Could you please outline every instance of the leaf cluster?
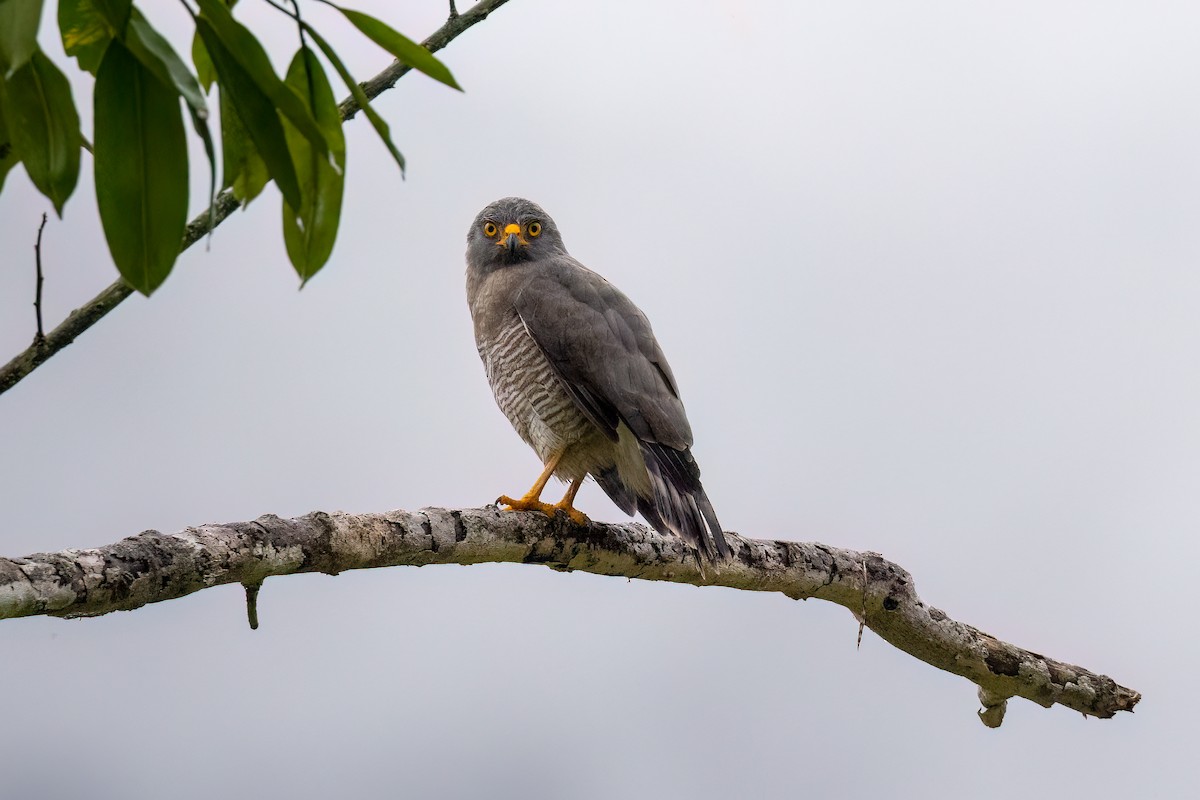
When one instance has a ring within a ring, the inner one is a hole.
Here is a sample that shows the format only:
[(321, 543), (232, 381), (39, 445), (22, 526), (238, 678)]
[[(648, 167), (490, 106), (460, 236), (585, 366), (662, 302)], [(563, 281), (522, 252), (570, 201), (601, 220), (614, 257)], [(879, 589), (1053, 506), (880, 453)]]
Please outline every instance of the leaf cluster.
[[(124, 281), (147, 296), (166, 280), (179, 254), (186, 224), (189, 172), (186, 121), (204, 146), (209, 166), (209, 205), (215, 196), (219, 145), (221, 182), (244, 206), (272, 180), (282, 195), (282, 226), (288, 257), (304, 282), (328, 262), (338, 231), (346, 166), (346, 146), (341, 117), (322, 59), (309, 45), (310, 39), (360, 105), (401, 169), (405, 166), (387, 126), (327, 39), (304, 19), (295, 0), (288, 6), (265, 0), (295, 23), (301, 44), (284, 76), (277, 75), (259, 39), (232, 14), (237, 0), (182, 0), (195, 25), (189, 66), (132, 0), (58, 0), (57, 21), (65, 52), (95, 78), (93, 145), (84, 138), (68, 78), (41, 50), (37, 41), (44, 0), (0, 0), (0, 191), (9, 171), (19, 164), (60, 216), (78, 181), (82, 149), (91, 149), (98, 209), (112, 258)], [(453, 88), (460, 88), (447, 68), (425, 48), (374, 17), (321, 0), (340, 11), (357, 30), (405, 64)], [(215, 86), (220, 110), (219, 136), (210, 127), (209, 98)]]

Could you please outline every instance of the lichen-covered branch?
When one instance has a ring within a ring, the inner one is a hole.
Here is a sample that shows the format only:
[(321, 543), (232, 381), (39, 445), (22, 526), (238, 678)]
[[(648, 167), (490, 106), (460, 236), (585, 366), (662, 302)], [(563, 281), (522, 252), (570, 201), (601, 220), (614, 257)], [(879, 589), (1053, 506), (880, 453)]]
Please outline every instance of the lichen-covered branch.
[[(38, 339), (0, 368), (0, 395), (14, 386), (55, 354), (66, 347), (131, 295), (134, 290), (122, 280), (118, 279), (81, 307), (70, 312), (66, 319), (49, 333)], [(467, 11), (452, 16), (421, 44), (432, 52), (437, 52), (466, 30), (484, 19), (509, 0), (482, 0)], [(229, 189), (217, 195), (212, 213), (206, 209), (188, 224), (181, 246), (181, 251), (189, 248), (227, 218), (240, 205)], [(410, 68), (398, 62), (394, 62), (378, 74), (361, 85), (368, 98), (373, 99), (394, 85)], [(348, 97), (338, 106), (343, 122), (353, 117), (360, 109), (353, 97)]]
[(103, 547), (0, 560), (0, 619), (43, 614), (64, 617), (93, 616), (176, 598), (216, 585), (238, 582), (254, 587), (269, 576), (405, 565), (506, 562), (542, 564), (559, 570), (782, 593), (795, 599), (817, 598), (843, 605), (886, 641), (927, 663), (978, 683), (984, 724), (999, 726), (1007, 697), (1024, 697), (1047, 707), (1057, 703), (1088, 715), (1106, 718), (1134, 708), (1141, 695), (1102, 675), (1010, 645), (925, 604), (916, 593), (909, 573), (876, 553), (847, 550), (816, 543), (757, 540), (728, 533), (734, 557), (730, 562), (701, 568), (691, 550), (681, 541), (633, 523), (574, 525), (564, 517), (550, 519), (538, 512), (504, 512), (488, 509), (399, 511), (378, 514), (314, 513), (290, 520), (268, 515), (250, 522), (202, 525), (171, 534), (147, 531)]

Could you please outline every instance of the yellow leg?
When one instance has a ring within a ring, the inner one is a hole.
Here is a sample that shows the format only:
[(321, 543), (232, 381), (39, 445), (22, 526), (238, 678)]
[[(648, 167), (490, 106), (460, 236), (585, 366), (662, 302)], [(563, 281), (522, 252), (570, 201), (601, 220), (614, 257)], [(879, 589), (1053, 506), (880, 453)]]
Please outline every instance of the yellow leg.
[(563, 510), (572, 521), (578, 524), (586, 524), (588, 518), (572, 507), (573, 500), (583, 480), (581, 479), (572, 483), (562, 501), (552, 505), (541, 501), (540, 496), (561, 459), (561, 453), (552, 457), (530, 490), (522, 498), (514, 499), (506, 495), (499, 497), (496, 502), (507, 507), (506, 510), (537, 510), (553, 518), (558, 510)]
[(556, 468), (561, 458), (561, 454), (557, 454), (550, 459), (545, 468), (529, 491), (519, 499), (514, 499), (506, 495), (499, 497), (496, 502), (507, 507), (507, 510), (537, 510), (553, 517), (556, 510), (554, 506), (540, 501), (540, 495), (544, 489), (546, 484)]
[(588, 523), (588, 518), (580, 511), (573, 507), (573, 502), (576, 495), (583, 482), (583, 477), (571, 483), (566, 493), (561, 501), (553, 506), (554, 509), (564, 511), (571, 520), (577, 524), (584, 525)]

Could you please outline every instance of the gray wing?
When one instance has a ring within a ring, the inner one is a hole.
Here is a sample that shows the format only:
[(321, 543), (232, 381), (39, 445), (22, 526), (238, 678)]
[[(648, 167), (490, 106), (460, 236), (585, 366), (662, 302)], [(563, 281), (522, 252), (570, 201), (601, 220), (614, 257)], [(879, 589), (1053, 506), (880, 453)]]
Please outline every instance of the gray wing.
[(638, 437), (652, 486), (652, 497), (637, 497), (613, 469), (595, 476), (598, 483), (620, 508), (631, 514), (638, 509), (657, 531), (679, 534), (709, 558), (728, 557), (730, 550), (700, 480), (700, 471), (690, 452), (692, 435), (674, 377), (644, 314), (626, 296), (600, 276), (566, 256), (540, 265), (514, 296), (514, 306), (527, 331), (549, 361), (556, 375), (586, 416), (616, 442), (621, 421)]
[(692, 444), (692, 435), (672, 372), (644, 314), (626, 296), (600, 276), (565, 256), (541, 265), (515, 294), (514, 307), (527, 329), (583, 412), (615, 442), (617, 426), (622, 420), (641, 441), (662, 444), (681, 451)]

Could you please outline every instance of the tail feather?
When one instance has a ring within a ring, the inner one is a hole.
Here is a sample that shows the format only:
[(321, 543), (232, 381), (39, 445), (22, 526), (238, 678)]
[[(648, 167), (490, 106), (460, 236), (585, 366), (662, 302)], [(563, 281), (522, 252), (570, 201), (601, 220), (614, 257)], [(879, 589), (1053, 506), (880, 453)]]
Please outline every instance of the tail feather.
[[(727, 560), (731, 552), (713, 508), (700, 482), (700, 471), (689, 450), (676, 450), (661, 444), (641, 442), (641, 450), (649, 474), (652, 492), (650, 497), (637, 497), (637, 509), (652, 526), (661, 533), (673, 533), (681, 537), (699, 551), (709, 561)], [(606, 490), (612, 498), (613, 493)]]
[(632, 489), (622, 480), (617, 468), (614, 466), (592, 474), (597, 483), (614, 503), (623, 511), (631, 516), (638, 511), (638, 500)]

